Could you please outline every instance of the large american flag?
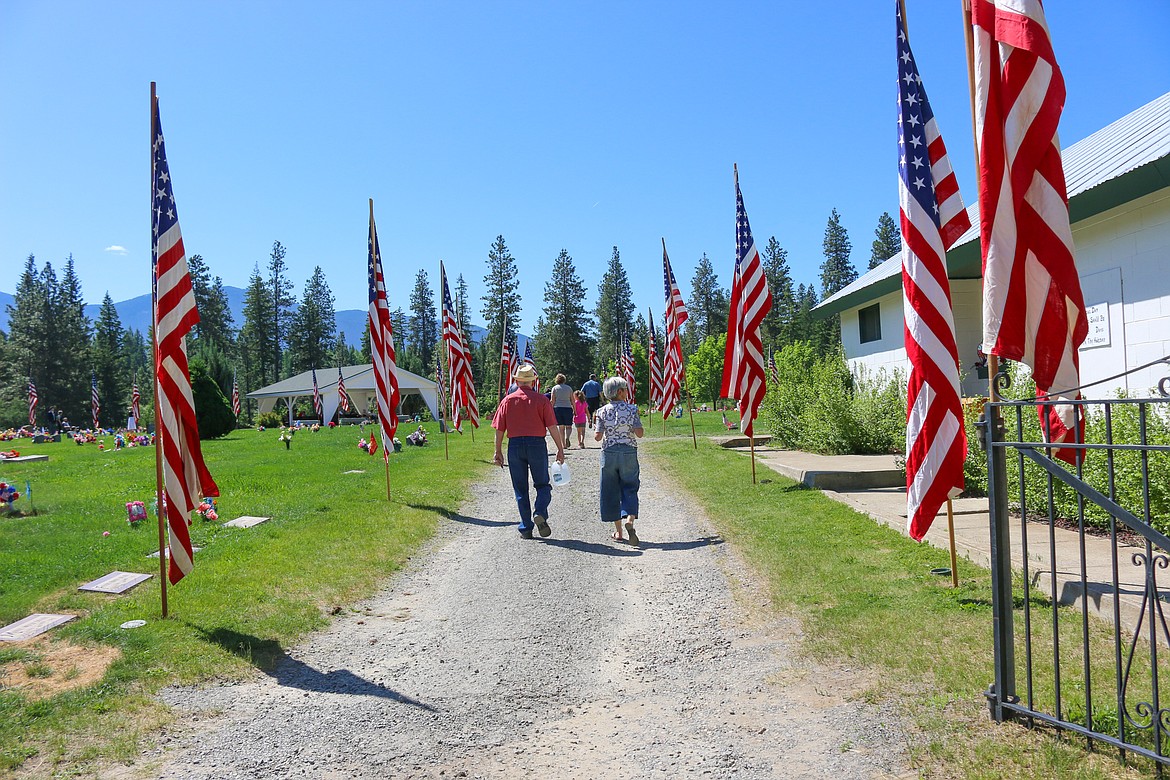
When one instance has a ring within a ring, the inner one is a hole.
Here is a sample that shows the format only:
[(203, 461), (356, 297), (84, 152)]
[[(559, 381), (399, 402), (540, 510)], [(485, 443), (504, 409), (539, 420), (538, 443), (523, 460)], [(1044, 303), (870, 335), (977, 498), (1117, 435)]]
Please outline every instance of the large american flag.
[(36, 408), (38, 404), (38, 396), (36, 386), (30, 376), (28, 383), (28, 394), (29, 424), (35, 426), (36, 420)]
[(504, 378), (500, 390), (500, 398), (502, 399), (507, 393), (507, 389), (511, 384), (513, 376), (517, 367), (517, 351), (516, 346), (510, 343), (509, 336), (506, 323), (505, 324), (502, 337), (501, 360), (501, 367), (504, 374)]
[(909, 45), (901, 4), (897, 2), (898, 121), (899, 187), (904, 299), (904, 340), (911, 368), (908, 383), (906, 462), (908, 534), (921, 541), (944, 502), (962, 493), (966, 445), (959, 385), (958, 358), (945, 252), (970, 225), (950, 162)]
[[(241, 399), (239, 390), (238, 379), (236, 372), (233, 372), (232, 399), (232, 408), (234, 416), (239, 417), (242, 410), (241, 403)], [(137, 388), (135, 385), (135, 394), (137, 394)]]
[[(974, 0), (972, 9), (976, 76), (976, 133), (979, 145), (979, 197), (983, 262), (983, 351), (1030, 365), (1039, 395), (1057, 401), (1081, 397), (1079, 393), (1061, 394), (1080, 386), (1078, 349), (1088, 334), (1088, 322), (1074, 258), (1067, 203), (1067, 190), (1056, 131), (1065, 98), (1065, 84), (1054, 54), (1040, 0)], [(1072, 441), (1084, 423), (1072, 404), (1054, 404), (1041, 411), (1042, 424), (1051, 442)], [(1057, 448), (1056, 456), (1074, 463), (1076, 451)]]
[(648, 351), (649, 373), (649, 402), (651, 410), (661, 404), (663, 399), (663, 382), (662, 367), (658, 359), (655, 330), (652, 309), (648, 313)]
[(664, 289), (666, 306), (664, 315), (663, 376), (663, 390), (661, 407), (664, 419), (669, 416), (680, 399), (683, 376), (681, 337), (682, 324), (688, 319), (688, 312), (671, 267), (663, 238)]
[(752, 425), (766, 390), (760, 324), (772, 307), (771, 294), (756, 245), (752, 236), (739, 185), (737, 167), (734, 171), (736, 203), (736, 243), (737, 257), (731, 288), (731, 296), (721, 393), (722, 397), (737, 399), (740, 416), (739, 429), (748, 436), (752, 436)]
[(96, 379), (96, 374), (91, 372), (91, 398), (92, 420), (92, 427), (95, 431), (100, 428), (100, 402)]
[(339, 401), (339, 407), (343, 412), (348, 413), (350, 408), (349, 398), (345, 386), (341, 367), (339, 365), (338, 370), (337, 390)]
[(385, 282), (371, 199), (368, 246), (369, 320), (372, 360), (384, 458), (387, 463), (398, 421), (396, 414), (400, 398), (395, 362), (396, 358)]
[(313, 407), (315, 416), (321, 421), (323, 418), (323, 411), (322, 398), (319, 389), (315, 368), (314, 366), (311, 370), (312, 375), (313, 395)]
[(440, 261), (440, 270), (442, 338), (446, 346), (448, 368), (450, 377), (451, 397), (451, 416), (454, 428), (461, 431), (462, 416), (465, 409), (472, 426), (479, 427), (479, 415), (469, 348), (464, 339), (449, 289), (444, 264)]
[(154, 323), (158, 396), (155, 400), (157, 456), (162, 462), (163, 484), (162, 508), (168, 524), (170, 557), (168, 579), (173, 585), (191, 571), (193, 553), (188, 527), (191, 513), (205, 497), (219, 496), (219, 490), (207, 469), (202, 456), (191, 388), (185, 337), (199, 320), (180, 230), (166, 155), (157, 99), (154, 105), (154, 126), (152, 180), (153, 279), (155, 296)]

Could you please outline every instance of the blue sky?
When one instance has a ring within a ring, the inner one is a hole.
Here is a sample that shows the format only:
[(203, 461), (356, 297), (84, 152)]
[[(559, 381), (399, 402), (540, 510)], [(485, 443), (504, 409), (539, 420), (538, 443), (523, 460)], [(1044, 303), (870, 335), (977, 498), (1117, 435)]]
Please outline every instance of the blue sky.
[[(552, 261), (563, 246), (573, 257), (595, 303), (597, 283), (615, 244), (619, 247), (640, 311), (662, 309), (660, 237), (664, 236), (684, 293), (700, 254), (708, 253), (725, 287), (731, 276), (734, 246), (733, 162), (738, 163), (747, 213), (759, 244), (774, 234), (787, 250), (796, 282), (817, 281), (825, 223), (835, 206), (850, 234), (855, 266), (864, 271), (879, 214), (897, 214), (893, 2), (690, 2), (372, 3), (244, 2), (96, 3), (6, 0), (0, 6), (0, 290), (11, 292), (28, 253), (59, 267), (72, 252), (88, 299), (124, 299), (149, 292), (149, 82), (157, 80), (175, 194), (188, 253), (201, 253), (226, 284), (243, 287), (255, 262), (265, 264), (274, 238), (283, 242), (298, 292), (316, 264), (323, 266), (340, 308), (364, 308), (367, 199), (373, 198), (394, 304), (404, 306), (419, 267), (436, 279), (439, 259), (469, 282), (477, 322), (486, 254), (496, 234), (503, 234), (521, 269), (524, 331), (534, 327)], [(1052, 0), (1047, 18), (1069, 91), (1060, 137), (1066, 146), (1170, 89), (1170, 2), (1133, 0), (1105, 5), (1087, 0)], [(911, 42), (968, 204), (976, 198), (960, 0), (907, 0)]]

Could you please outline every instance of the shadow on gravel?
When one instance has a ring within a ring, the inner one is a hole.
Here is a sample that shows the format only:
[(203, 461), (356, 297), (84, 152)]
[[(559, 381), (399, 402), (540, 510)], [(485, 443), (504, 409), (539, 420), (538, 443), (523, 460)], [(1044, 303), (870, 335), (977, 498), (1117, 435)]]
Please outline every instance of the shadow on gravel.
[(282, 686), (309, 691), (385, 698), (432, 712), (437, 711), (430, 705), (363, 678), (346, 669), (336, 670), (324, 673), (287, 655), (277, 641), (263, 639), (223, 628), (218, 628), (210, 631), (193, 625), (209, 642), (217, 644), (230, 652), (247, 660)]
[(668, 551), (688, 550), (698, 548), (723, 544), (724, 540), (720, 536), (714, 535), (712, 536), (707, 536), (692, 540), (667, 542), (656, 542), (643, 539), (640, 542), (640, 549), (652, 549)]
[(596, 543), (573, 539), (565, 539), (547, 538), (539, 540), (544, 544), (581, 552), (620, 557), (631, 557), (640, 555), (641, 551), (637, 548), (624, 549), (605, 544)]
[(515, 525), (515, 521), (499, 520), (490, 520), (482, 518), (471, 517), (450, 511), (442, 507), (419, 504), (404, 504), (415, 509), (434, 512), (451, 521), (486, 527), (501, 527)]

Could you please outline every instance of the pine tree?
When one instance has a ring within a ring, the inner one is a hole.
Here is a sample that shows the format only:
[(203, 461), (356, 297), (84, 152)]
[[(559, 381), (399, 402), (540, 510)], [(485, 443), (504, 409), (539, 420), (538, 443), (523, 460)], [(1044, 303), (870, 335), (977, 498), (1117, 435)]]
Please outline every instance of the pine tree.
[(100, 418), (104, 427), (125, 425), (130, 395), (130, 377), (125, 358), (122, 327), (117, 310), (111, 297), (107, 291), (103, 299), (95, 326), (91, 351), (92, 369), (96, 378), (101, 402)]
[(419, 357), (423, 367), (432, 368), (436, 343), (438, 339), (438, 324), (433, 292), (429, 284), (428, 276), (424, 268), (417, 272), (415, 284), (409, 299), (412, 323), (411, 334), (411, 348)]
[(884, 212), (879, 218), (872, 247), (868, 269), (875, 268), (889, 258), (901, 252), (901, 236), (899, 228), (888, 212)]
[(552, 378), (557, 373), (564, 373), (572, 386), (577, 387), (584, 383), (592, 369), (592, 358), (594, 346), (592, 317), (584, 305), (587, 289), (577, 273), (573, 260), (563, 248), (553, 263), (552, 274), (544, 289), (544, 306), (533, 338), (538, 374)]
[(90, 357), (91, 323), (84, 313), (84, 300), (79, 279), (76, 273), (71, 254), (67, 259), (60, 284), (57, 288), (53, 306), (56, 319), (54, 350), (59, 369), (58, 379), (60, 383), (58, 391), (64, 399), (63, 406), (75, 423), (82, 420), (91, 420), (90, 407)]
[(274, 382), (280, 380), (283, 364), (283, 348), (287, 343), (291, 318), (291, 310), (295, 300), (292, 281), (287, 278), (287, 266), (285, 262), (286, 250), (278, 239), (273, 244), (268, 267), (269, 274), (268, 285), (271, 322), (270, 329), (274, 336), (272, 369), (273, 373), (268, 380)]
[(704, 343), (710, 336), (726, 333), (730, 304), (729, 294), (726, 289), (720, 287), (717, 275), (707, 254), (703, 252), (692, 278), (692, 293), (688, 305), (689, 319), (686, 327), (691, 331), (690, 341), (696, 345)]
[(773, 302), (772, 308), (763, 320), (761, 329), (765, 354), (770, 354), (793, 341), (792, 326), (796, 302), (790, 270), (787, 261), (787, 251), (781, 247), (775, 236), (770, 237), (762, 255), (762, 266), (772, 294)]
[(598, 290), (598, 299), (595, 310), (598, 326), (596, 362), (607, 365), (618, 353), (623, 335), (628, 333), (632, 327), (635, 308), (633, 303), (630, 283), (622, 265), (618, 248), (614, 246), (608, 266), (600, 282)]
[(305, 284), (300, 305), (293, 314), (288, 343), (292, 374), (329, 365), (336, 345), (336, 324), (335, 299), (320, 266), (316, 266), (313, 273)]
[(200, 344), (213, 344), (220, 350), (228, 354), (232, 351), (234, 343), (234, 323), (222, 278), (218, 276), (212, 277), (208, 266), (201, 255), (196, 254), (188, 257), (188, 266), (197, 308), (200, 316), (200, 321), (195, 327), (193, 334), (194, 338), (189, 340), (189, 350), (196, 353)]
[(517, 264), (507, 248), (503, 235), (499, 235), (488, 252), (488, 272), (484, 277), (486, 292), (481, 298), (483, 305), (481, 313), (487, 326), (487, 332), (481, 345), (481, 366), (480, 387), (495, 387), (503, 334), (505, 327), (510, 335), (515, 336), (519, 325), (521, 308)]
[(834, 294), (858, 278), (858, 274), (850, 259), (852, 247), (846, 229), (840, 224), (840, 216), (834, 207), (826, 227), (823, 242), (823, 252), (825, 259), (821, 266), (821, 297), (826, 298)]
[(275, 363), (276, 341), (272, 328), (272, 308), (268, 287), (261, 276), (257, 264), (254, 268), (245, 292), (243, 313), (244, 321), (238, 341), (238, 351), (240, 363), (239, 381), (242, 395), (269, 384), (278, 370)]
[(151, 368), (151, 347), (145, 335), (140, 331), (128, 328), (123, 331), (122, 338), (123, 360), (131, 382), (137, 381), (140, 395), (140, 405), (143, 421), (154, 418), (149, 410), (153, 402), (154, 392), (154, 380)]

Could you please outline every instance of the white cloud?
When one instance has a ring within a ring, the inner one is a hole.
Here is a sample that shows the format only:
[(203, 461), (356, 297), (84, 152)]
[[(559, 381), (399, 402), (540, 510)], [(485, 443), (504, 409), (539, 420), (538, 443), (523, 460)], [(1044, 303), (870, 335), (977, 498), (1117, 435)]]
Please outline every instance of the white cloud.
[(118, 245), (113, 245), (106, 247), (103, 251), (112, 253), (120, 255), (127, 255), (127, 251), (125, 247)]

